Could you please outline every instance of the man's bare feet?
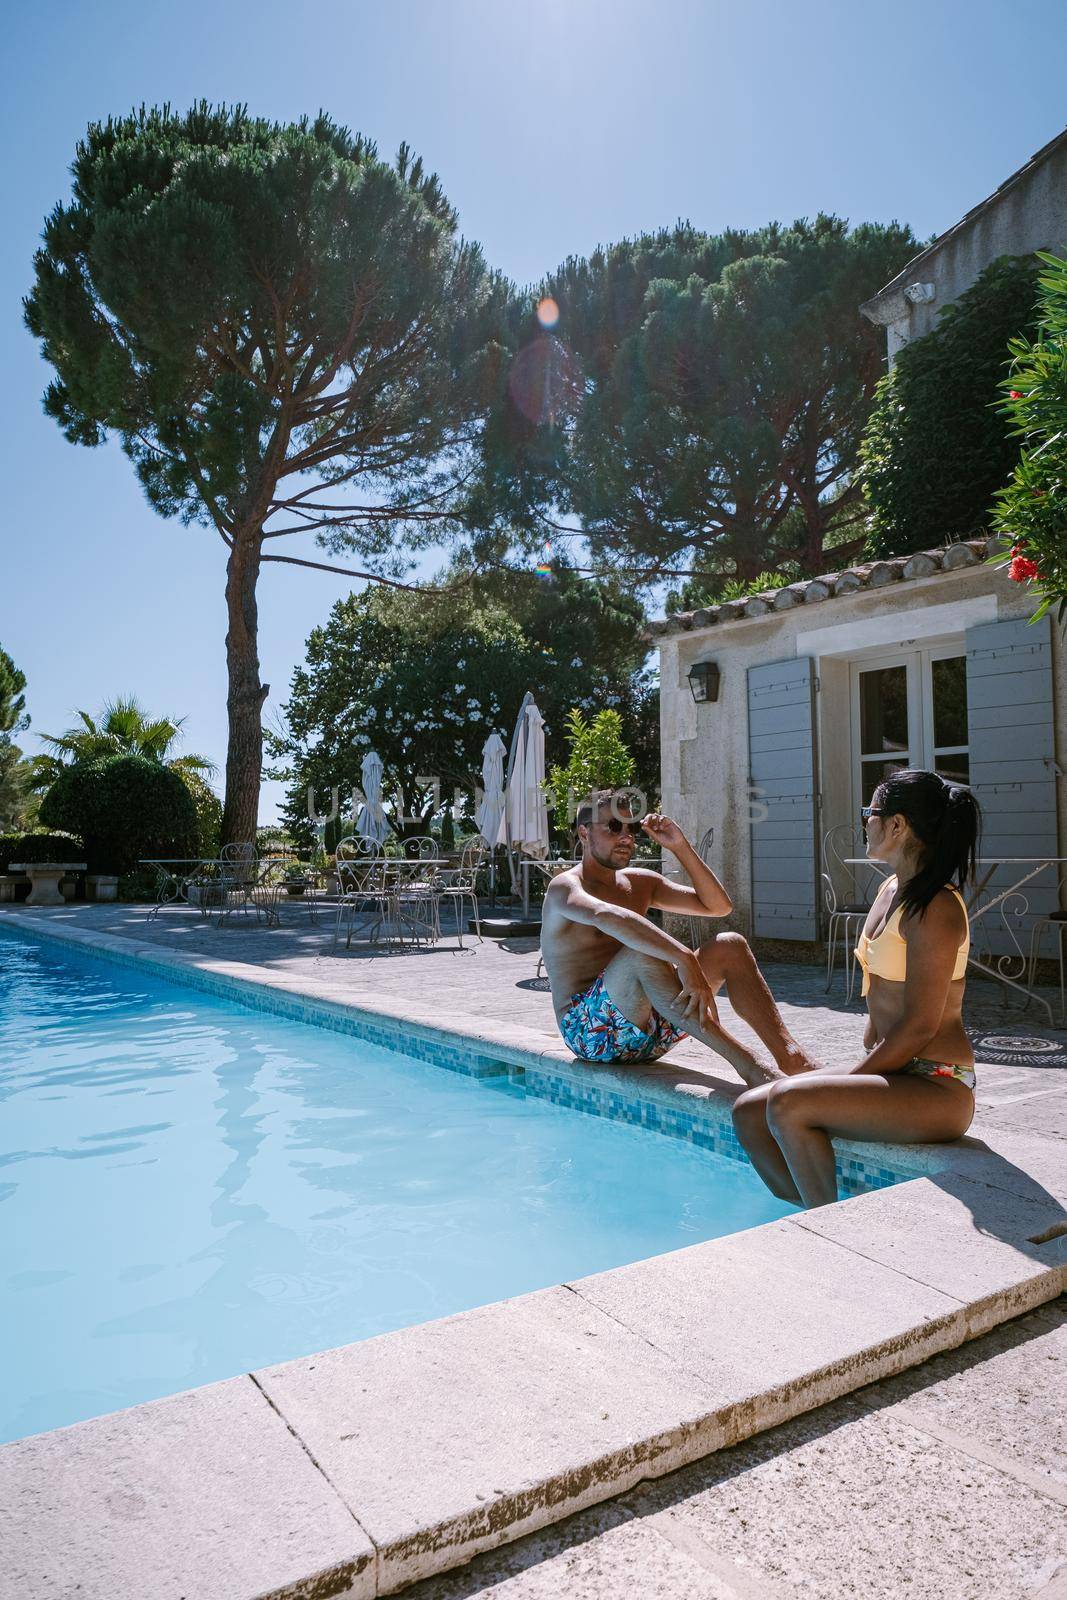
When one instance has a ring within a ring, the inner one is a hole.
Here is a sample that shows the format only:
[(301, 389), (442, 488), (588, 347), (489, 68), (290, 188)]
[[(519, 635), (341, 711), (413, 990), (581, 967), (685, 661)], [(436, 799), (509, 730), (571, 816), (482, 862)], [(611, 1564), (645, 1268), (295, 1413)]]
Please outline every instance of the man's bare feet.
[(799, 1045), (794, 1041), (780, 1058), (777, 1063), (783, 1074), (790, 1076), (805, 1072), (816, 1072), (820, 1070), (820, 1064)]

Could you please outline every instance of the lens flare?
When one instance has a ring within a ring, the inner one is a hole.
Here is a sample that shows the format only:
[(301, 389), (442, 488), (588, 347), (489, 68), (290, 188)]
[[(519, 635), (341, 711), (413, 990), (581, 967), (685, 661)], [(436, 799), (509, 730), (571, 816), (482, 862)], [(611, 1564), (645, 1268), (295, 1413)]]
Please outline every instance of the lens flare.
[(560, 311), (557, 303), (552, 297), (545, 297), (540, 300), (536, 309), (536, 315), (539, 323), (543, 328), (550, 329), (555, 327), (559, 321)]

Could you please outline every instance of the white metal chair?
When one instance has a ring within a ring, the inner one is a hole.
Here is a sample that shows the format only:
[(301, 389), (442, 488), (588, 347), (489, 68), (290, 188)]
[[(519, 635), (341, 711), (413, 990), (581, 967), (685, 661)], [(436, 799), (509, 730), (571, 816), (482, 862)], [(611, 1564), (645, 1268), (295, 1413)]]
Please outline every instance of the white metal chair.
[(249, 911), (249, 907), (259, 913), (254, 898), (254, 891), (259, 875), (258, 853), (253, 842), (233, 842), (223, 846), (216, 861), (195, 879), (202, 916), (209, 917), (212, 910), (217, 910), (216, 927), (220, 927), (235, 910)]
[(846, 865), (846, 857), (857, 857), (865, 847), (862, 841), (862, 832), (847, 824), (829, 830), (823, 839), (823, 859), (828, 869), (821, 872), (827, 945), (827, 968), (825, 992), (829, 992), (832, 985), (837, 943), (841, 941), (846, 980), (846, 1001), (851, 1003), (855, 982), (854, 944), (870, 910), (870, 902), (859, 893), (852, 898), (840, 897), (834, 877), (834, 867), (855, 886), (854, 869)]
[(459, 946), (463, 949), (463, 924), (466, 901), (470, 902), (478, 939), (482, 941), (477, 894), (477, 877), (485, 862), (487, 847), (482, 839), (463, 846), (459, 867), (444, 870), (437, 875), (439, 902), (451, 903), (455, 915)]
[(380, 845), (354, 834), (339, 841), (335, 855), (338, 890), (338, 900), (332, 944), (337, 945), (342, 922), (347, 922), (346, 949), (350, 949), (355, 917), (361, 915), (373, 917), (371, 936), (375, 936), (381, 927), (395, 921), (391, 889), (387, 881), (385, 858)]
[[(697, 847), (697, 853), (701, 861), (706, 865), (710, 865), (711, 852), (714, 842), (714, 827), (709, 827), (702, 836)], [(689, 925), (689, 941), (691, 946), (695, 948), (702, 943), (701, 934), (702, 930), (697, 919), (690, 917), (688, 921)]]
[(391, 860), (388, 868), (395, 878), (392, 891), (395, 911), (401, 924), (409, 930), (415, 943), (424, 938), (430, 943), (437, 942), (441, 936), (440, 916), (441, 890), (439, 875), (441, 860), (438, 840), (430, 836), (415, 836), (399, 841), (400, 858)]
[[(1060, 1003), (1060, 1025), (1067, 1025), (1067, 1009), (1065, 1005), (1065, 973), (1064, 936), (1067, 932), (1067, 911), (1059, 910), (1037, 918), (1032, 926), (1027, 971), (1027, 987), (1032, 991), (1034, 987), (1037, 963), (1044, 934), (1050, 930), (1055, 933), (1059, 968)], [(1061, 895), (1067, 879), (1060, 881), (1059, 889)]]

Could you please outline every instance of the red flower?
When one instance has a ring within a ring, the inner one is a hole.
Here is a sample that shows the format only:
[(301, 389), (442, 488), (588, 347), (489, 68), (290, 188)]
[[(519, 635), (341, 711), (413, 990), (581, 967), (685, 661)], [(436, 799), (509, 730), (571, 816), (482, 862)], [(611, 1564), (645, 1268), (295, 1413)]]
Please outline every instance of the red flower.
[(1038, 577), (1037, 563), (1030, 558), (1025, 556), (1017, 555), (1011, 560), (1009, 568), (1009, 577), (1016, 582), (1023, 582)]
[(1014, 389), (1010, 392), (1010, 398), (1013, 400), (1017, 400), (1023, 398), (1022, 392)]

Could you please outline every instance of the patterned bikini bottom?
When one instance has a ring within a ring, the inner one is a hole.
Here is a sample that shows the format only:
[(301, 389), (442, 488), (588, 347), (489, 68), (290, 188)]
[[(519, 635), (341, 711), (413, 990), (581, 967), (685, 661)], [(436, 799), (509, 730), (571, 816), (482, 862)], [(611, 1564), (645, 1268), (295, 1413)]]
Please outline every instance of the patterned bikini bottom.
[(921, 1076), (934, 1080), (952, 1080), (960, 1082), (974, 1093), (976, 1086), (976, 1074), (972, 1067), (949, 1063), (936, 1062), (916, 1057), (901, 1069), (902, 1073)]

